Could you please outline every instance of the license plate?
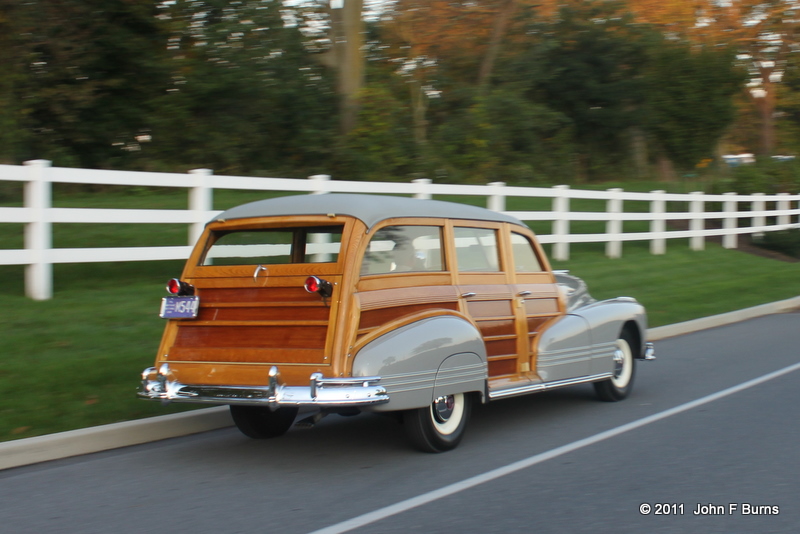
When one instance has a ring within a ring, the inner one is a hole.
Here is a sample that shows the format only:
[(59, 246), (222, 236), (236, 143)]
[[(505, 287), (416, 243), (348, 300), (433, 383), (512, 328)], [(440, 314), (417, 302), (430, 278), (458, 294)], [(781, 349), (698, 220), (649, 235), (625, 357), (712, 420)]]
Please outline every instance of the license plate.
[(197, 317), (199, 308), (199, 296), (169, 296), (163, 298), (159, 315), (163, 318), (168, 319), (192, 319)]

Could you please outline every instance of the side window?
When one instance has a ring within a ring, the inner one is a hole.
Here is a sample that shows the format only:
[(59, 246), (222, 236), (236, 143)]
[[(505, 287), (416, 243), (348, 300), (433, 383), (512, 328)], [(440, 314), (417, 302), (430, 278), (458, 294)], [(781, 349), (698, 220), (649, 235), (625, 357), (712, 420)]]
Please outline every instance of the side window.
[(492, 229), (457, 227), (454, 230), (455, 243), (458, 266), (458, 270), (462, 272), (500, 272), (500, 267), (496, 231)]
[(361, 275), (382, 274), (400, 272), (412, 272), (443, 271), (441, 239), (441, 228), (433, 226), (409, 226), (390, 226), (378, 230), (371, 239), (364, 257), (361, 270)]
[(515, 268), (517, 272), (541, 272), (542, 268), (532, 244), (527, 237), (517, 233), (511, 232), (511, 241)]

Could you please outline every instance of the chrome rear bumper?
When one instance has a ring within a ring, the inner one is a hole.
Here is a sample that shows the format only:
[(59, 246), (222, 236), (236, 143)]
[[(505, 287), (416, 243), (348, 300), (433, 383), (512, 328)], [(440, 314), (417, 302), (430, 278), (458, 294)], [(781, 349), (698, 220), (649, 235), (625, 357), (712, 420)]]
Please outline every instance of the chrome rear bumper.
[(390, 400), (385, 388), (376, 384), (381, 377), (364, 377), (324, 378), (320, 372), (311, 374), (308, 387), (300, 386), (288, 386), (282, 383), (278, 369), (275, 365), (269, 371), (269, 384), (265, 386), (229, 386), (207, 385), (187, 385), (171, 379), (171, 371), (168, 364), (163, 364), (157, 369), (152, 367), (144, 370), (138, 395), (145, 399), (182, 402), (223, 404), (267, 405), (273, 408), (284, 406), (353, 407), (386, 403)]

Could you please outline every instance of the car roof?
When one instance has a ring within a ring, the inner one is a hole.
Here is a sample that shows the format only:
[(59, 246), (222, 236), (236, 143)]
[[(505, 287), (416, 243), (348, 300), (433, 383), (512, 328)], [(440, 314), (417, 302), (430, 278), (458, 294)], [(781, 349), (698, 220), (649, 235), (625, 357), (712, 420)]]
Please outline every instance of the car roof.
[(280, 197), (247, 203), (227, 210), (215, 217), (212, 221), (262, 217), (300, 215), (342, 215), (354, 217), (362, 221), (369, 228), (386, 219), (402, 217), (417, 217), (444, 218), (504, 222), (525, 226), (520, 220), (505, 214), (474, 206), (443, 201), (414, 199), (405, 197), (353, 194), (305, 194)]

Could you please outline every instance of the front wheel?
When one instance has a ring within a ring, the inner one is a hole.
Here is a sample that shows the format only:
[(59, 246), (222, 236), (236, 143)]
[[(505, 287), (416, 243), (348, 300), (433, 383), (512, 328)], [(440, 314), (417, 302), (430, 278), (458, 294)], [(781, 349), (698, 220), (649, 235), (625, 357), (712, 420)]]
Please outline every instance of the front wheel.
[(596, 393), (601, 400), (611, 402), (622, 400), (628, 396), (632, 389), (635, 373), (636, 363), (632, 348), (634, 344), (631, 334), (626, 330), (620, 336), (616, 343), (616, 349), (613, 357), (614, 361), (614, 367), (613, 376), (600, 382), (596, 382), (594, 385)]
[(409, 439), (415, 447), (425, 452), (435, 453), (448, 451), (456, 447), (463, 437), (470, 412), (470, 399), (468, 395), (461, 393), (439, 397), (428, 407), (406, 411), (404, 415), (404, 422)]
[(272, 411), (268, 407), (241, 405), (231, 405), (230, 409), (233, 420), (239, 430), (248, 437), (256, 439), (266, 439), (281, 436), (289, 430), (298, 412), (298, 407), (282, 407)]

